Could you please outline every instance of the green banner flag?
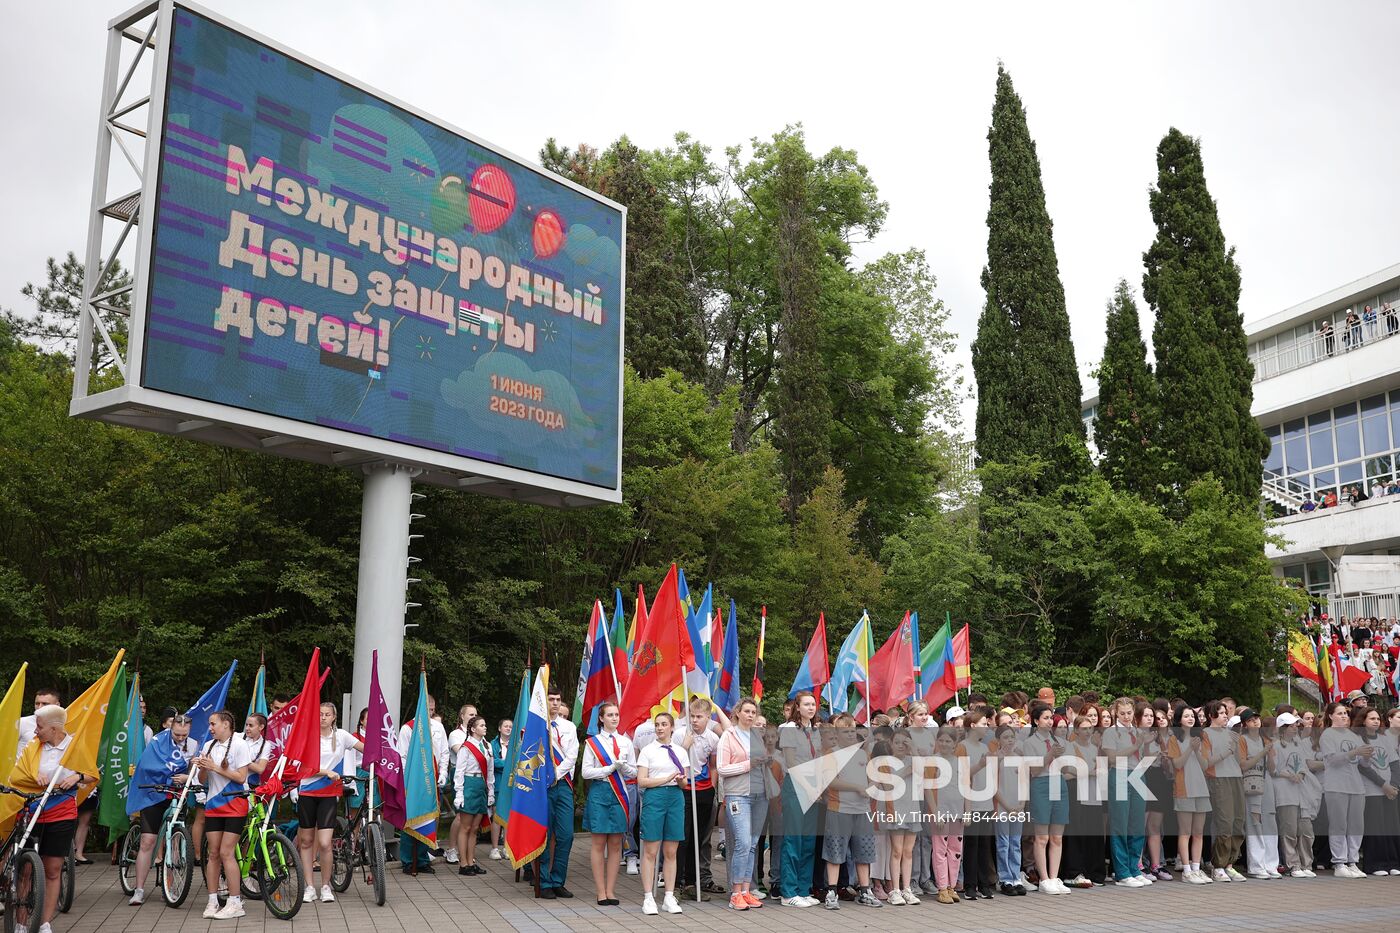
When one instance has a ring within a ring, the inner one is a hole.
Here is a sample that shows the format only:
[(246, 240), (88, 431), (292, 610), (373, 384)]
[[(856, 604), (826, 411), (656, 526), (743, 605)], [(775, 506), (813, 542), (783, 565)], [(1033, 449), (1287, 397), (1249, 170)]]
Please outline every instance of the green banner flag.
[(126, 797), (130, 774), (128, 723), (129, 719), (128, 694), (124, 664), (118, 672), (109, 698), (100, 742), (98, 763), (101, 771), (101, 782), (99, 787), (98, 822), (117, 833), (124, 832), (130, 823), (126, 810)]

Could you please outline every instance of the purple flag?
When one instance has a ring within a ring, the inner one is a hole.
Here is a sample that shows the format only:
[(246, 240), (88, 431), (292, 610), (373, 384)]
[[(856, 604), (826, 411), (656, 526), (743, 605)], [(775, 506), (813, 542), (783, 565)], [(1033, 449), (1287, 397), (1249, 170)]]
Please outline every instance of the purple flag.
[(378, 652), (374, 651), (364, 747), (364, 760), (366, 769), (373, 763), (382, 794), (383, 818), (398, 829), (403, 829), (406, 818), (402, 760), (396, 749), (397, 731), (381, 690), (377, 669)]

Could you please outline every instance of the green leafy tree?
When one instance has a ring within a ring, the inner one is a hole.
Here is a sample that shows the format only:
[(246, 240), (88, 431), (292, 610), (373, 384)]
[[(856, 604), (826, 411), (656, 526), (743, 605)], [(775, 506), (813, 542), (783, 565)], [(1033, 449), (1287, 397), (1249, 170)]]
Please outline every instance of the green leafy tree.
[(1246, 502), (1257, 501), (1263, 459), (1269, 443), (1251, 413), (1253, 374), (1239, 310), (1240, 274), (1232, 247), (1227, 247), (1214, 202), (1207, 188), (1199, 141), (1172, 128), (1157, 147), (1158, 180), (1148, 196), (1158, 235), (1145, 255), (1144, 296), (1157, 314), (1153, 337), (1161, 415), (1158, 443), (1171, 456), (1164, 466), (1165, 480), (1181, 495), (1196, 480), (1212, 474), (1220, 478), (1227, 492)]
[(988, 135), (991, 168), (990, 205), (988, 215), (988, 261), (981, 277), (987, 300), (973, 348), (973, 364), (980, 398), (988, 397), (988, 410), (978, 415), (976, 443), (980, 462), (1009, 462), (1019, 456), (1044, 459), (1053, 465), (1042, 477), (1050, 485), (1079, 476), (1087, 469), (1084, 428), (1080, 414), (1081, 390), (1045, 196), (1035, 144), (1029, 133), (1024, 108), (1007, 71), (999, 65), (991, 128)]
[(1140, 329), (1138, 311), (1127, 282), (1120, 280), (1107, 306), (1105, 351), (1097, 374), (1099, 386), (1098, 412), (1094, 423), (1094, 441), (1101, 455), (1100, 470), (1112, 486), (1148, 497), (1155, 496), (1160, 467), (1161, 450), (1154, 444), (1159, 422), (1155, 382)]

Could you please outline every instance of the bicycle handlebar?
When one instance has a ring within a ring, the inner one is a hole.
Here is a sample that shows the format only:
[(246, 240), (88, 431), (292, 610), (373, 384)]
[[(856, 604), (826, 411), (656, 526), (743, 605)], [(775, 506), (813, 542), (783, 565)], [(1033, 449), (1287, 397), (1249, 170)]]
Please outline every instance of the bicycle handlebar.
[(31, 793), (22, 791), (6, 785), (0, 784), (0, 794), (6, 794), (18, 796), (23, 798), (27, 801), (34, 801), (43, 797), (43, 793)]
[(204, 786), (196, 784), (177, 785), (143, 784), (140, 788), (174, 795), (178, 795), (186, 788), (192, 792), (199, 792), (205, 790)]

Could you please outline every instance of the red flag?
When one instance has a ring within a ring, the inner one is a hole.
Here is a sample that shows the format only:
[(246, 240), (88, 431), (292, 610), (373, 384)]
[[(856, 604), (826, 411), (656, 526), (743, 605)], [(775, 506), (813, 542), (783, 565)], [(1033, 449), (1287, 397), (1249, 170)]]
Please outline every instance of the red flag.
[[(264, 778), (257, 789), (259, 793), (267, 795), (280, 794), (283, 788), (313, 774), (320, 766), (320, 686), (329, 672), (319, 674), (319, 648), (314, 648), (302, 690), (292, 702), (269, 718), (269, 730), (273, 729), (273, 717), (277, 717), (278, 735), (272, 735), (279, 756), (285, 763), (281, 765), (280, 773)], [(290, 719), (290, 728), (285, 726)]]
[(953, 689), (958, 690), (969, 688), (971, 684), (970, 661), (970, 627), (965, 624), (955, 635), (952, 642), (954, 659), (953, 672), (954, 680), (952, 684)]
[(907, 699), (913, 693), (916, 680), (913, 665), (911, 616), (907, 611), (904, 619), (872, 658), (870, 676), (871, 682), (867, 705), (877, 710), (890, 709)]
[(677, 567), (673, 564), (655, 597), (649, 611), (638, 623), (637, 641), (632, 660), (632, 670), (621, 697), (619, 730), (628, 734), (649, 717), (653, 708), (663, 702), (681, 683), (683, 663), (692, 669), (695, 663), (677, 590)]

